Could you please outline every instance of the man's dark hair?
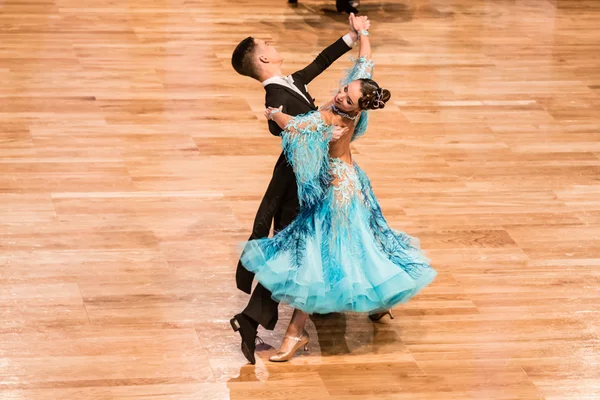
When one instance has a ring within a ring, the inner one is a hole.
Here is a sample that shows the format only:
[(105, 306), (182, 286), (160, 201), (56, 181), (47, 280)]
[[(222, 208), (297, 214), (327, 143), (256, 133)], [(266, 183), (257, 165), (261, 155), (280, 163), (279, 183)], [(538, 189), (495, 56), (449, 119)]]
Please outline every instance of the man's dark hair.
[(253, 57), (255, 51), (257, 47), (253, 37), (247, 37), (239, 43), (233, 52), (232, 57), (232, 65), (236, 72), (244, 76), (248, 76), (258, 80), (258, 71), (254, 62)]

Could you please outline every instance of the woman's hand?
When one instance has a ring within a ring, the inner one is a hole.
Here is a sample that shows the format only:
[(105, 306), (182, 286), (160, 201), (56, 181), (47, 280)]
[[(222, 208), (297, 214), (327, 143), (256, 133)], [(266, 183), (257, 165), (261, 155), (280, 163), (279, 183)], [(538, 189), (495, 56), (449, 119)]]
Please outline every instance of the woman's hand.
[(287, 125), (293, 118), (289, 115), (282, 112), (283, 106), (277, 107), (279, 108), (269, 107), (266, 109), (264, 114), (267, 119), (275, 122), (281, 129), (285, 129)]
[[(359, 32), (360, 42), (359, 53), (359, 57), (365, 57), (370, 60), (372, 53), (370, 44), (370, 40), (368, 40), (368, 30), (370, 27), (370, 22), (366, 16), (362, 16), (358, 17), (354, 16), (352, 20), (354, 29), (355, 29)], [(367, 34), (363, 34), (362, 30), (363, 31), (367, 31)]]
[(267, 119), (269, 120), (273, 120), (273, 115), (275, 115), (277, 113), (282, 111), (283, 106), (278, 107), (280, 108), (269, 107), (265, 110), (264, 114)]

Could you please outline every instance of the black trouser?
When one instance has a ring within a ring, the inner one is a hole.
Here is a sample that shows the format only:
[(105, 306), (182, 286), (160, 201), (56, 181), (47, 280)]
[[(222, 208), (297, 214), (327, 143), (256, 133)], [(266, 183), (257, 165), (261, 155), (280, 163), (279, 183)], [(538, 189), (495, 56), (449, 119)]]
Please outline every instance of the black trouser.
[[(253, 227), (253, 231), (250, 240), (268, 237), (272, 219), (275, 233), (283, 229), (293, 221), (297, 214), (299, 206), (296, 181), (293, 170), (281, 156), (274, 170), (273, 176), (257, 212)], [(253, 291), (243, 314), (269, 330), (274, 329), (278, 319), (278, 302), (272, 299), (271, 292), (258, 283)], [(252, 274), (246, 271), (240, 261), (237, 275), (239, 288), (241, 280), (252, 280)]]

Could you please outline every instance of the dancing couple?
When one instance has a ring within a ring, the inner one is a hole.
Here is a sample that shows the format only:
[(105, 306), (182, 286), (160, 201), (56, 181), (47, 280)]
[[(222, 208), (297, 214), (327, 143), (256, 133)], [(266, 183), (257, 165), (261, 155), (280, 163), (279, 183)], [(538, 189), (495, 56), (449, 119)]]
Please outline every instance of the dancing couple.
[[(365, 172), (353, 161), (350, 143), (365, 134), (369, 110), (383, 109), (391, 96), (389, 91), (380, 87), (372, 78), (374, 64), (371, 55), (368, 17), (350, 14), (350, 32), (322, 51), (311, 64), (287, 77), (280, 72), (283, 59), (274, 47), (264, 41), (250, 37), (243, 40), (233, 52), (232, 63), (235, 71), (263, 83), (266, 93), (266, 116), (271, 134), (281, 137), (283, 151), (273, 171), (273, 176), (258, 210), (249, 241), (245, 245), (236, 272), (237, 287), (251, 295), (247, 308), (231, 319), (232, 328), (242, 336), (241, 349), (248, 361), (254, 365), (258, 324), (271, 331), (277, 322), (279, 301), (295, 309), (279, 350), (269, 361), (278, 362), (290, 360), (298, 350), (308, 345), (310, 338), (304, 327), (310, 313), (324, 314), (347, 311), (368, 313), (371, 320), (376, 321), (387, 315), (393, 318), (391, 308), (398, 304), (407, 301), (433, 280), (436, 274), (419, 248), (417, 240), (388, 226)], [(359, 56), (342, 80), (337, 94), (318, 109), (306, 86), (340, 57), (350, 50), (358, 42)], [(274, 237), (268, 238), (272, 223), (274, 230)], [(259, 282), (252, 292), (253, 278)]]

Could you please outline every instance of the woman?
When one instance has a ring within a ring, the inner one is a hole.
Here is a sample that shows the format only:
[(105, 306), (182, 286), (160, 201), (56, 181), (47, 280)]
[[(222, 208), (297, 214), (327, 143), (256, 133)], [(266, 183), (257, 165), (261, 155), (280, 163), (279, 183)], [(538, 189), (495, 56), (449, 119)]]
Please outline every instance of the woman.
[[(391, 94), (371, 79), (373, 65), (366, 21), (356, 18), (354, 27), (361, 33), (359, 57), (336, 96), (320, 110), (293, 118), (277, 109), (268, 108), (264, 114), (283, 128), (282, 145), (297, 178), (300, 212), (292, 223), (273, 237), (247, 242), (241, 259), (245, 267), (256, 274), (256, 279), (271, 292), (277, 301), (290, 304), (295, 309), (279, 352), (269, 359), (275, 362), (289, 361), (298, 349), (306, 347), (310, 339), (304, 328), (309, 313), (326, 313), (346, 311), (368, 312), (374, 322), (388, 314), (392, 317), (390, 310), (394, 305), (408, 300), (433, 280), (436, 274), (418, 247), (416, 240), (403, 233), (392, 230), (385, 221), (366, 174), (352, 160), (350, 143), (365, 132), (367, 121), (366, 110), (383, 109)], [(350, 133), (330, 144), (332, 127), (336, 125), (347, 127)]]

